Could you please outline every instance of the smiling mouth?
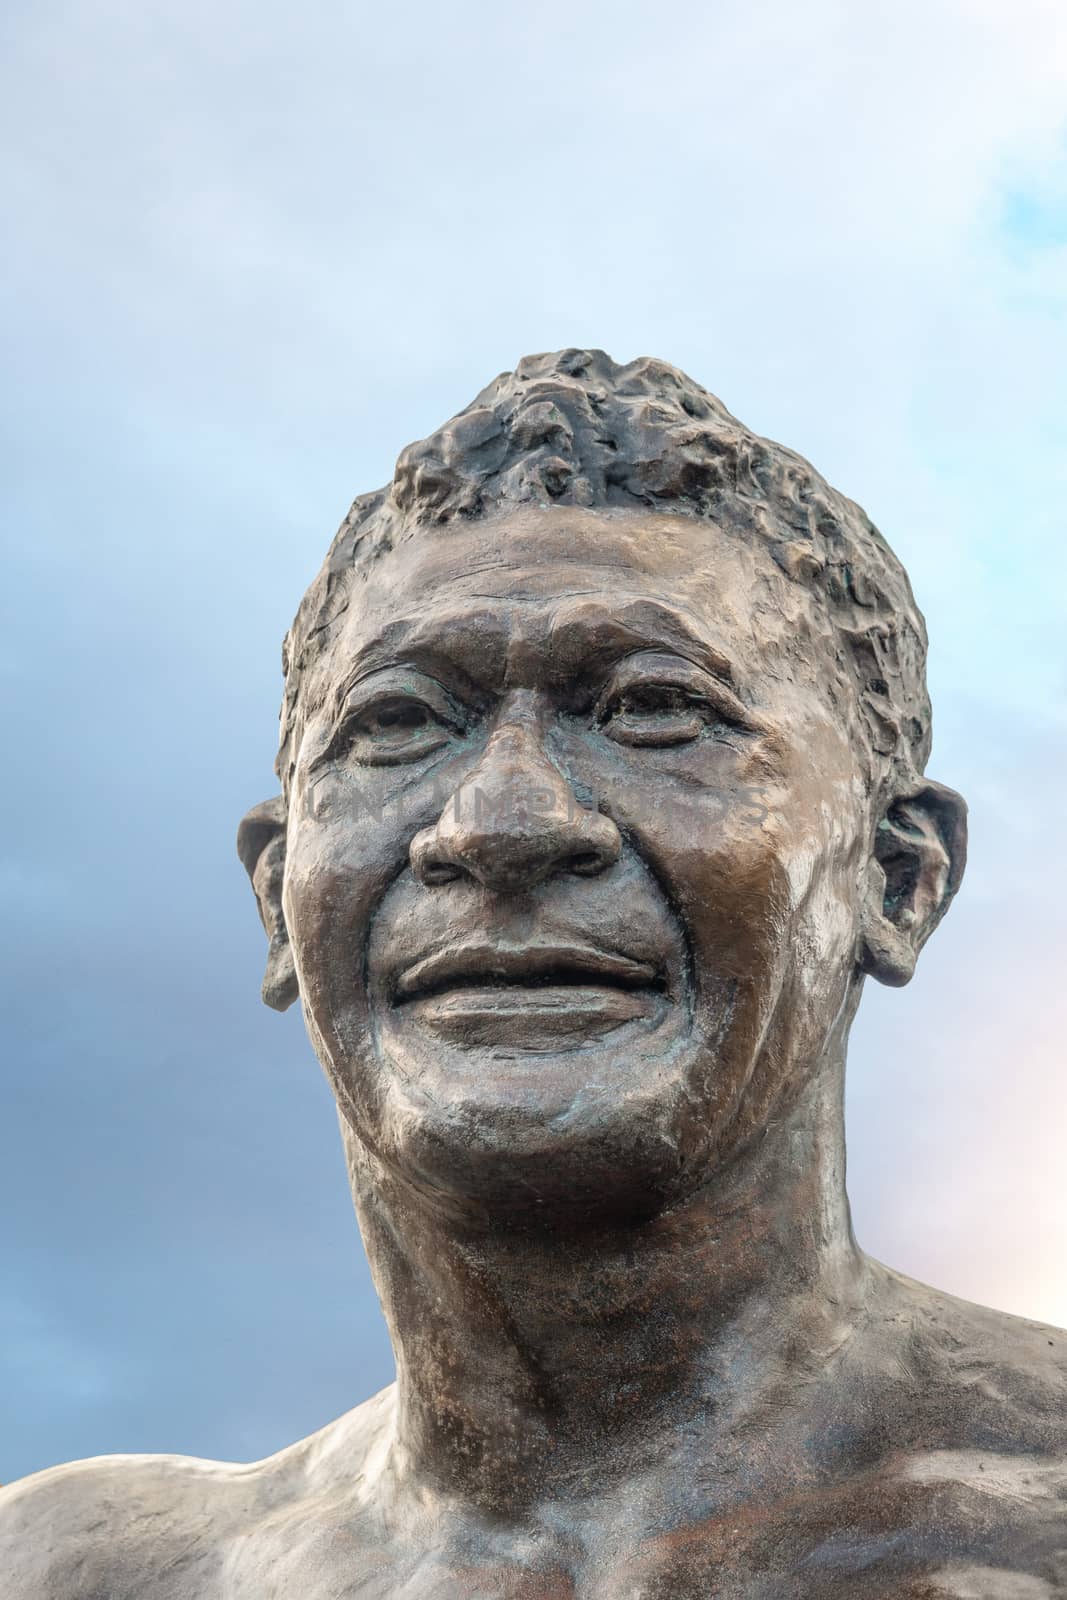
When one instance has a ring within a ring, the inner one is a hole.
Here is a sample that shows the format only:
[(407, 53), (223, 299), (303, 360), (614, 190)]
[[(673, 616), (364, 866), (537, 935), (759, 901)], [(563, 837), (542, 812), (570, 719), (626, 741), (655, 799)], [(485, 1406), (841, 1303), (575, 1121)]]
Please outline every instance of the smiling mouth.
[(580, 1043), (630, 1023), (654, 1020), (662, 1013), (667, 987), (662, 973), (651, 963), (585, 946), (541, 945), (510, 949), (484, 945), (470, 945), (419, 960), (400, 975), (393, 996), (395, 1006), (439, 1034), (466, 1045), (507, 1043), (542, 1049), (563, 1038)]

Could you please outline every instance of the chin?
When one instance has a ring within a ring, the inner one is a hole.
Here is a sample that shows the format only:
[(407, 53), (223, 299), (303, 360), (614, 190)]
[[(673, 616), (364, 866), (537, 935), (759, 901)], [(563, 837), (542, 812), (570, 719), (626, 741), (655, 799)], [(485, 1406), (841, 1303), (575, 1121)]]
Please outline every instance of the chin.
[[(360, 1076), (375, 1081), (373, 1096), (353, 1094), (363, 1113), (346, 1117), (354, 1133), (399, 1178), (437, 1206), (477, 1225), (516, 1227), (602, 1225), (654, 1215), (706, 1181), (711, 1153), (728, 1132), (725, 1124), (738, 1096), (729, 1087), (748, 1075), (689, 1034), (664, 1051), (605, 1040), (565, 1051), (532, 1050), (504, 1052), (453, 1046), (418, 1062), (377, 1049)], [(718, 1089), (699, 1104), (693, 1098), (710, 1084)]]

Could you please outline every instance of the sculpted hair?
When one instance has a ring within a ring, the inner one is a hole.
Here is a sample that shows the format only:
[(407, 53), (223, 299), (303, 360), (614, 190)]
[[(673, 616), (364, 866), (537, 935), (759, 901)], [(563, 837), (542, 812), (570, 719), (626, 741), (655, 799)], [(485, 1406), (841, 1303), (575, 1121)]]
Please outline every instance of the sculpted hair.
[(670, 364), (645, 357), (621, 366), (600, 350), (573, 350), (525, 357), (512, 372), (503, 373), (438, 431), (401, 452), (390, 486), (356, 498), (301, 606), (283, 646), (284, 693), (277, 772), (288, 791), (308, 684), (329, 645), (335, 622), (346, 609), (355, 567), (390, 549), (402, 529), (482, 518), (521, 504), (645, 508), (716, 520), (727, 510), (733, 532), (762, 542), (786, 577), (810, 590), (822, 604), (841, 668), (855, 686), (875, 788), (896, 780), (906, 784), (924, 770), (930, 748), (930, 708), (925, 685), (926, 631), (903, 568), (862, 508), (832, 488), (801, 456), (746, 429), (716, 398)]

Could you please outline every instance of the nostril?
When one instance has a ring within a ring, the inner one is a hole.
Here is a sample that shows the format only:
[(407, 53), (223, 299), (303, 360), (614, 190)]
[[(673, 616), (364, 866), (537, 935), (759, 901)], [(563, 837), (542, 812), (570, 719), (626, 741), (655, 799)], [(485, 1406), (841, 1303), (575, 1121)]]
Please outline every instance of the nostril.
[(607, 864), (603, 855), (595, 850), (587, 850), (576, 854), (569, 858), (566, 864), (568, 870), (578, 875), (589, 876), (597, 874)]
[(454, 881), (463, 875), (461, 868), (444, 861), (428, 861), (424, 860), (420, 865), (419, 875), (426, 886), (442, 885)]
[(462, 864), (452, 858), (452, 852), (442, 845), (437, 829), (427, 828), (416, 834), (409, 847), (409, 861), (415, 876), (419, 882), (427, 886), (434, 886), (448, 884), (463, 876), (464, 870)]

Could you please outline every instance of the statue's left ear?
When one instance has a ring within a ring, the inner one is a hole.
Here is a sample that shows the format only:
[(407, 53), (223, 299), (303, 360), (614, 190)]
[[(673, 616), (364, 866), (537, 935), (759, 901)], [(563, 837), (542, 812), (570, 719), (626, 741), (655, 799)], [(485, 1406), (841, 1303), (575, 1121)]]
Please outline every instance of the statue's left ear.
[(286, 808), (284, 798), (279, 796), (252, 808), (243, 819), (238, 829), (237, 851), (252, 883), (261, 919), (269, 941), (266, 968), (261, 993), (266, 1005), (283, 1012), (298, 998), (299, 988), (292, 951), (286, 927), (282, 902), (286, 840)]
[(966, 803), (954, 790), (926, 780), (914, 790), (895, 798), (878, 824), (869, 868), (862, 922), (861, 969), (888, 985), (901, 986), (911, 979), (920, 950), (938, 924), (961, 882), (966, 858)]

